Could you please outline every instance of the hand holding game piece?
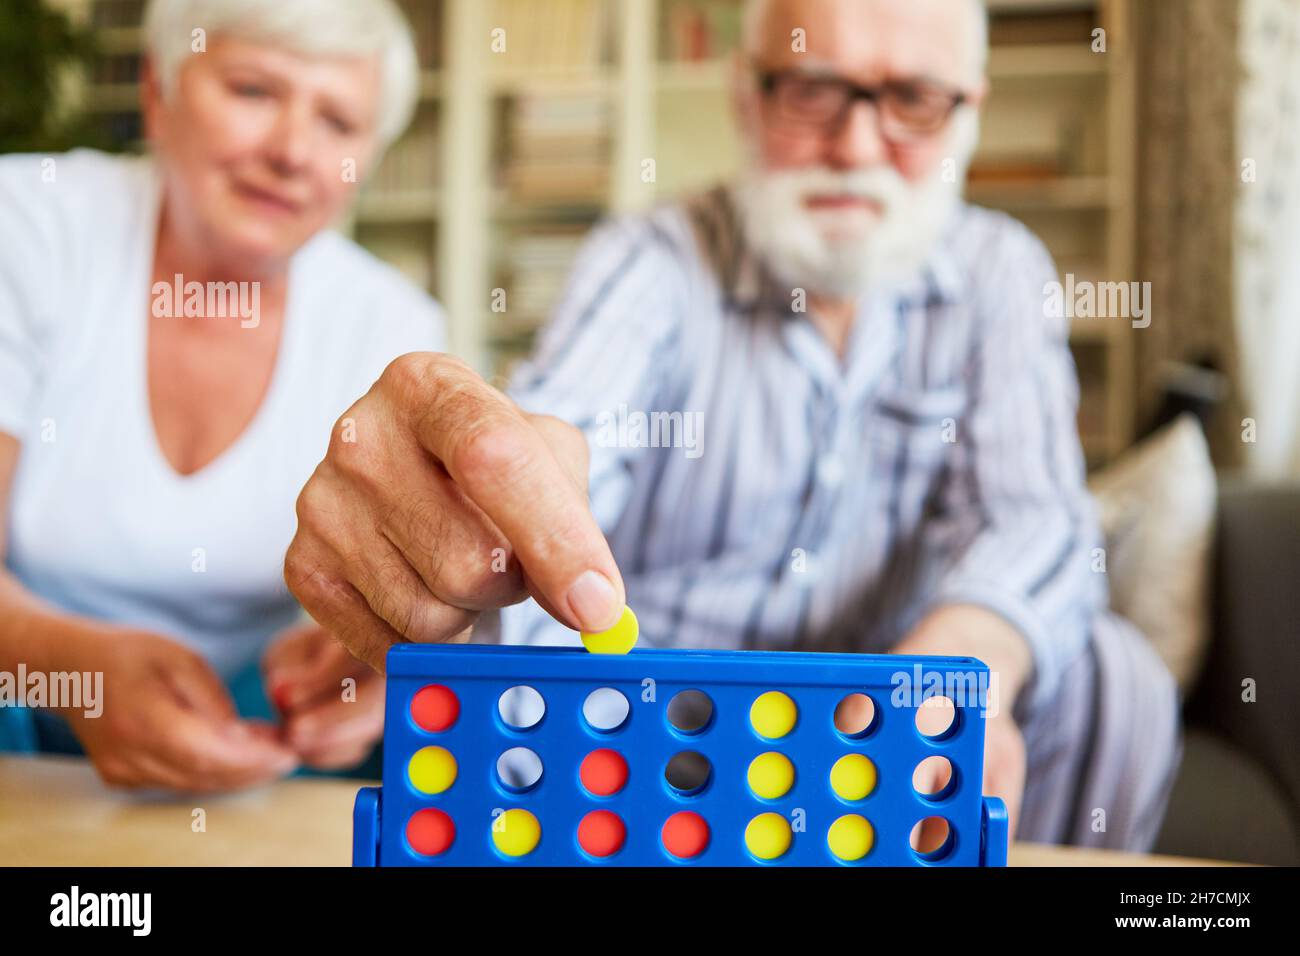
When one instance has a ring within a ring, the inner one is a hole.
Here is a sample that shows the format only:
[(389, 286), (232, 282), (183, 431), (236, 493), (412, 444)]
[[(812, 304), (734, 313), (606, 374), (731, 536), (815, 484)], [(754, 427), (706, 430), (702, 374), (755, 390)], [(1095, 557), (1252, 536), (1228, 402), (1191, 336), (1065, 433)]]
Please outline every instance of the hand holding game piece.
[(326, 456), (298, 498), (298, 531), (286, 555), (285, 576), (290, 589), (316, 621), (337, 636), (353, 654), (382, 673), (388, 648), (399, 641), (444, 642), (466, 631), (481, 611), (516, 603), (530, 594), (559, 621), (572, 629), (596, 633), (615, 626), (625, 606), (624, 585), (607, 543), (590, 512), (586, 496), (587, 446), (581, 432), (554, 418), (527, 415), (460, 361), (435, 353), (412, 353), (393, 361), (367, 395), (345, 412), (335, 429)]
[[(382, 678), (364, 664), (359, 662), (327, 632), (316, 625), (288, 629), (269, 646), (262, 660), (263, 679), (271, 699), (283, 721), (283, 739), (307, 766), (325, 770), (354, 767), (365, 759), (383, 733), (384, 686)], [(343, 682), (353, 681), (346, 689)]]
[(594, 633), (581, 632), (580, 636), (583, 644), (589, 652), (597, 654), (627, 654), (635, 645), (639, 635), (639, 626), (636, 618), (630, 607), (625, 607), (619, 621), (611, 628), (602, 632)]

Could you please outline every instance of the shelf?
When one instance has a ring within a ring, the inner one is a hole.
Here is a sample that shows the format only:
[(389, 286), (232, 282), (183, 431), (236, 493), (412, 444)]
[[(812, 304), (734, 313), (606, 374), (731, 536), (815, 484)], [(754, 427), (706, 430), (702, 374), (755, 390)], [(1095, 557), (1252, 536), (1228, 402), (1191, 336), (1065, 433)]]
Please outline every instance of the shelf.
[[(991, 79), (1074, 77), (1103, 77), (1109, 72), (1111, 60), (1105, 55), (1095, 54), (1087, 45), (1058, 43), (1039, 45), (1006, 45), (991, 49), (988, 72)], [(723, 88), (730, 82), (732, 63), (729, 57), (695, 62), (660, 61), (656, 66), (656, 83), (661, 92), (685, 92)]]
[(687, 62), (661, 61), (656, 66), (655, 79), (659, 92), (693, 92), (703, 90), (709, 91), (724, 88), (730, 81), (731, 61), (727, 59), (707, 60), (709, 61)]
[(1034, 181), (1012, 182), (975, 182), (968, 185), (966, 195), (970, 202), (1010, 210), (1106, 210), (1111, 204), (1111, 184), (1107, 177), (1078, 176)]
[(435, 220), (440, 216), (441, 194), (436, 190), (413, 190), (408, 192), (363, 194), (358, 201), (356, 219), (361, 224), (419, 223)]
[(1072, 344), (1088, 346), (1109, 346), (1117, 336), (1122, 333), (1128, 320), (1120, 318), (1091, 318), (1087, 319), (1075, 318), (1071, 321), (1070, 340)]
[(991, 50), (988, 67), (989, 77), (995, 81), (1001, 79), (1071, 77), (1103, 77), (1109, 72), (1112, 61), (1108, 55), (1093, 53), (1090, 47), (1082, 44), (1053, 43), (1038, 45), (1000, 45)]
[(141, 88), (139, 83), (122, 83), (118, 84), (98, 84), (88, 87), (86, 105), (88, 111), (96, 113), (113, 112), (131, 112), (138, 111), (140, 107)]
[(496, 220), (513, 223), (534, 223), (590, 222), (605, 215), (608, 206), (604, 197), (593, 197), (586, 199), (547, 201), (516, 200), (506, 193), (499, 190), (493, 194), (491, 202), (491, 216)]
[(144, 49), (144, 30), (139, 27), (107, 27), (94, 29), (94, 43), (98, 52), (109, 54), (138, 53)]
[(565, 70), (535, 70), (525, 71), (505, 70), (488, 72), (487, 81), (492, 91), (498, 95), (513, 96), (527, 94), (582, 94), (609, 97), (618, 80), (616, 72), (607, 66), (587, 69)]

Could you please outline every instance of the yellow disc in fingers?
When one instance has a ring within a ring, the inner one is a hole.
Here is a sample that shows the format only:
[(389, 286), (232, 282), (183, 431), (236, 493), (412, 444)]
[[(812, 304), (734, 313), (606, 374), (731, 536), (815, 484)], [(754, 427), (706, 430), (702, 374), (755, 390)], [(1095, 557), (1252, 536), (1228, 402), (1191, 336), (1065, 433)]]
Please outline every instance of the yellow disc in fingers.
[(626, 606), (619, 620), (611, 629), (595, 633), (582, 632), (580, 635), (582, 642), (588, 651), (595, 654), (627, 654), (637, 642), (640, 627), (631, 608)]

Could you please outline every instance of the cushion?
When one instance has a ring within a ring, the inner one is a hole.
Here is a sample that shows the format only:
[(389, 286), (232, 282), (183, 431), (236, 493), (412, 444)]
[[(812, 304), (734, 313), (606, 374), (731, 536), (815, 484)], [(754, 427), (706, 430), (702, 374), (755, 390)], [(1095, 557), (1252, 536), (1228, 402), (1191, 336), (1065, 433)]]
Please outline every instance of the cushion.
[(1184, 415), (1133, 447), (1090, 479), (1089, 485), (1098, 503), (1106, 550), (1106, 563), (1112, 609), (1138, 626), (1170, 669), (1184, 695), (1195, 679), (1204, 659), (1210, 636), (1210, 567), (1217, 499), (1217, 479), (1204, 434), (1195, 417)]

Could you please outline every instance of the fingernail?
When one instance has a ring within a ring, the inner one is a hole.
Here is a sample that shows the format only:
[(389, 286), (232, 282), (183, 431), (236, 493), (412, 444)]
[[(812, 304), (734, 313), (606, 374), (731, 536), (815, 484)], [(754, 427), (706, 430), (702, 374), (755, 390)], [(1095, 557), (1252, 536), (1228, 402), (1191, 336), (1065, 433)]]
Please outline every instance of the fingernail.
[(613, 627), (618, 621), (622, 611), (612, 584), (605, 576), (595, 571), (590, 570), (583, 573), (568, 590), (569, 608), (585, 632), (600, 632)]

